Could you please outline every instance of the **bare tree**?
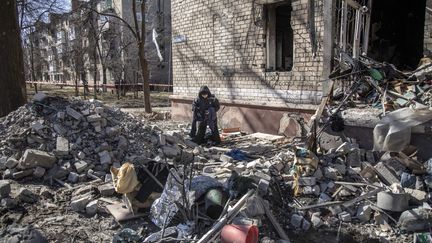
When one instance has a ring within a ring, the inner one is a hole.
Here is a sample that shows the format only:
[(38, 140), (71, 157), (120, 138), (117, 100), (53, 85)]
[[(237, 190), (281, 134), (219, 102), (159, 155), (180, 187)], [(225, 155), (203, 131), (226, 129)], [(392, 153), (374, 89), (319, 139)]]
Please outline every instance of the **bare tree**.
[(16, 0), (4, 0), (0, 2), (0, 33), (2, 33), (0, 36), (0, 113), (1, 117), (6, 115), (26, 102), (26, 96), (24, 74), (24, 67), (20, 34), (20, 30), (18, 22), (17, 9)]
[[(127, 20), (113, 13), (100, 12), (95, 8), (91, 8), (90, 10), (100, 15), (114, 18), (119, 20), (126, 28), (130, 30), (135, 40), (136, 45), (138, 48), (138, 53), (142, 79), (143, 79), (144, 107), (146, 113), (151, 113), (152, 111), (150, 100), (149, 72), (148, 68), (148, 64), (145, 53), (144, 44), (145, 46), (146, 28), (145, 20), (146, 12), (146, 1), (139, 1), (139, 6), (137, 6), (137, 1), (132, 1), (132, 6), (133, 26), (129, 24)], [(138, 15), (142, 16), (141, 17), (141, 24), (139, 24)]]

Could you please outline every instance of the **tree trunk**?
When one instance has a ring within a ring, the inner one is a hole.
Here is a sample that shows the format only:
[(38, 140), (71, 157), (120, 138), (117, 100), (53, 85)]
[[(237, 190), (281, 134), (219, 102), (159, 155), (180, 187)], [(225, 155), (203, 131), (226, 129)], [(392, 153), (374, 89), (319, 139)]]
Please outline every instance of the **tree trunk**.
[(102, 66), (103, 76), (103, 92), (107, 92), (107, 86), (106, 88), (107, 82), (107, 67), (106, 69), (105, 65)]
[(2, 0), (0, 3), (0, 70), (0, 117), (2, 117), (26, 103), (26, 92), (24, 70), (23, 54), (22, 50), (20, 32), (17, 15), (16, 0)]
[(94, 60), (94, 75), (93, 73), (94, 81), (93, 90), (94, 92), (94, 99), (97, 99), (97, 73), (98, 69), (97, 71), (96, 55), (96, 50), (94, 50), (93, 58)]
[(75, 95), (77, 98), (79, 94), (78, 83), (78, 75), (79, 75), (77, 71), (75, 74)]
[[(37, 82), (36, 81), (35, 69), (34, 62), (34, 53), (33, 44), (33, 40), (31, 40), (30, 43), (30, 53), (31, 69), (31, 81)], [(39, 92), (38, 91), (37, 87), (37, 83), (34, 83), (35, 93)]]
[(152, 111), (150, 101), (150, 89), (148, 77), (149, 76), (147, 59), (146, 61), (145, 57), (144, 48), (144, 44), (142, 40), (139, 44), (139, 57), (143, 79), (143, 86), (144, 100), (144, 104), (145, 112), (147, 113), (151, 113)]
[(150, 101), (150, 93), (149, 78), (148, 63), (145, 56), (145, 49), (144, 49), (146, 37), (146, 27), (145, 23), (146, 15), (145, 9), (146, 9), (145, 3), (147, 2), (143, 1), (141, 3), (141, 14), (142, 18), (141, 23), (141, 39), (139, 42), (139, 56), (143, 80), (144, 105), (146, 114), (147, 113), (151, 113), (152, 111)]

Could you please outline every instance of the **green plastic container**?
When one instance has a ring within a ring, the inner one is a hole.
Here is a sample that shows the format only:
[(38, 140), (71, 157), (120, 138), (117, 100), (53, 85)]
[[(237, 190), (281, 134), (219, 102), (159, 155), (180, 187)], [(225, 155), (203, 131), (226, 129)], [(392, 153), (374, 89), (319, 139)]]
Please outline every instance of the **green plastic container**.
[(205, 207), (206, 215), (213, 219), (218, 219), (221, 214), (226, 203), (228, 198), (228, 195), (220, 188), (216, 188), (208, 191), (205, 196)]

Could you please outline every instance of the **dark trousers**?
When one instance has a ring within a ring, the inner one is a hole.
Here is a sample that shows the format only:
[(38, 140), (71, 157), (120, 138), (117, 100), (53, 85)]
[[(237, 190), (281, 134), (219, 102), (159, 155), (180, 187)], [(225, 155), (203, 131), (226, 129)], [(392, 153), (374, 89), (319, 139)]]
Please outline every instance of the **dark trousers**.
[[(210, 128), (211, 132), (212, 133), (210, 138), (213, 142), (220, 143), (220, 137), (217, 124), (217, 116), (216, 112), (214, 108), (210, 108), (208, 111), (208, 114), (205, 115), (204, 119), (200, 120), (198, 119), (194, 119), (192, 123), (192, 127), (190, 135), (195, 139), (192, 140), (198, 144), (201, 144), (205, 142), (205, 138), (207, 126)], [(196, 129), (198, 126), (198, 131), (196, 134)]]

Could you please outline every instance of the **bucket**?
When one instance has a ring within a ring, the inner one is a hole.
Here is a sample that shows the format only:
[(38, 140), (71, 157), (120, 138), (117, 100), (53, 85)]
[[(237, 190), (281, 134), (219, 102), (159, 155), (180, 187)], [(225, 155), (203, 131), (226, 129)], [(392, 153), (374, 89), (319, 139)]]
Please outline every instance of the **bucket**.
[(405, 193), (395, 193), (383, 191), (377, 194), (377, 206), (382, 209), (395, 212), (402, 212), (408, 209), (409, 203), (409, 195)]
[(258, 235), (259, 235), (257, 226), (253, 225), (225, 225), (222, 230), (220, 235), (221, 237), (221, 242), (224, 243), (258, 243)]
[(227, 201), (227, 194), (220, 188), (216, 188), (208, 191), (205, 196), (205, 205), (206, 215), (213, 219), (218, 219), (222, 212)]

